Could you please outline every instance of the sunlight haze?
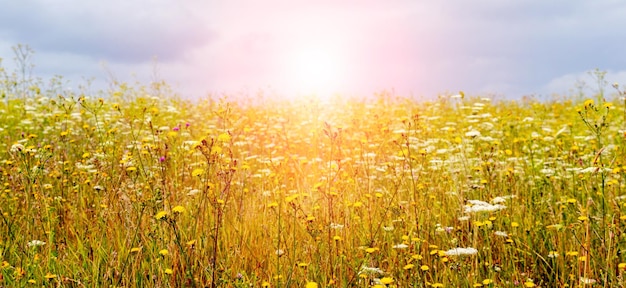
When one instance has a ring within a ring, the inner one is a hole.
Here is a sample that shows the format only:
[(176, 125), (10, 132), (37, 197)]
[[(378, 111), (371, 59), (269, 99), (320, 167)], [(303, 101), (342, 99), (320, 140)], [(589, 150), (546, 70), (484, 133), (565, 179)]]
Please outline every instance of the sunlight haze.
[(620, 1), (525, 1), (521, 2), (481, 1), (316, 1), (312, 2), (276, 0), (262, 1), (123, 1), (93, 2), (72, 0), (50, 1), (4, 1), (0, 12), (0, 56), (4, 67), (15, 68), (11, 47), (19, 43), (30, 45), (36, 52), (33, 58), (34, 74), (44, 78), (62, 74), (73, 89), (86, 79), (94, 79), (93, 88), (106, 88), (109, 72), (122, 81), (148, 83), (157, 75), (186, 97), (196, 98), (212, 94), (254, 93), (262, 89), (290, 97), (299, 93), (340, 93), (366, 96), (381, 90), (390, 90), (403, 95), (429, 98), (462, 90), (472, 94), (488, 94), (512, 99), (525, 95), (571, 94), (582, 80), (590, 90), (595, 85), (587, 73), (597, 68), (608, 72), (608, 82), (626, 82), (626, 57), (623, 53), (626, 4)]

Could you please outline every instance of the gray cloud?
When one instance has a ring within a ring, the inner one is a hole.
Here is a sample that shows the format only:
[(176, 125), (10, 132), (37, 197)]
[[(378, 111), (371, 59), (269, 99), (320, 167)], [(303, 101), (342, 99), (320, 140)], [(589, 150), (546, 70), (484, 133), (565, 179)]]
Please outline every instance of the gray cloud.
[(442, 92), (464, 90), (470, 93), (500, 93), (516, 96), (561, 89), (578, 74), (597, 68), (619, 74), (626, 69), (626, 56), (623, 52), (626, 42), (626, 4), (616, 0), (583, 1), (569, 0), (541, 1), (460, 0), (440, 1), (402, 0), (291, 1), (285, 0), (250, 1), (244, 0), (223, 1), (115, 0), (104, 2), (68, 0), (53, 1), (39, 0), (13, 1), (1, 0), (0, 37), (4, 42), (27, 43), (36, 50), (35, 64), (42, 63), (45, 72), (57, 70), (64, 74), (96, 73), (99, 61), (105, 61), (122, 74), (149, 70), (151, 57), (158, 56), (164, 79), (198, 95), (205, 91), (229, 92), (248, 86), (252, 90), (269, 86), (280, 89), (292, 81), (288, 55), (319, 40), (344, 50), (346, 90), (368, 94), (380, 89), (395, 88), (400, 92), (431, 96)]
[(4, 5), (0, 12), (0, 32), (16, 43), (26, 43), (38, 50), (43, 50), (52, 52), (81, 54), (109, 61), (130, 62), (140, 62), (149, 60), (155, 56), (164, 62), (182, 56), (187, 49), (205, 44), (213, 35), (204, 22), (193, 15), (183, 2), (175, 1), (127, 1), (117, 0), (102, 2), (64, 0), (60, 1), (44, 1), (26, 0)]

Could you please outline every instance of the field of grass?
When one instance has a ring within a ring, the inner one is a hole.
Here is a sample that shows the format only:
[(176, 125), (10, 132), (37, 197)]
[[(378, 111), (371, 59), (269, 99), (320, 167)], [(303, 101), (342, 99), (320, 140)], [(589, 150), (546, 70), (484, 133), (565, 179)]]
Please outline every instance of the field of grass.
[(0, 105), (0, 285), (10, 287), (534, 287), (625, 286), (626, 250), (626, 121), (625, 103), (594, 94), (579, 99), (496, 101), (488, 98), (449, 96), (425, 103), (382, 93), (369, 100), (338, 99), (325, 103), (310, 98), (295, 101), (204, 99), (193, 103), (120, 83), (102, 97), (30, 86), (25, 90), (4, 83)]

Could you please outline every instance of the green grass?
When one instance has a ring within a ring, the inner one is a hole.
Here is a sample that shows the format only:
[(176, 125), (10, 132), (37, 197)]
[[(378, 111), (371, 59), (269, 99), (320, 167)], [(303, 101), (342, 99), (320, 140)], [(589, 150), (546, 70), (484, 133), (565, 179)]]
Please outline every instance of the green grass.
[(432, 102), (418, 102), (382, 93), (372, 100), (338, 99), (325, 104), (310, 98), (295, 101), (203, 99), (192, 103), (168, 95), (148, 96), (148, 88), (118, 85), (101, 98), (33, 87), (24, 92), (4, 81), (0, 106), (0, 258), (0, 286), (95, 287), (258, 287), (436, 287), (578, 287), (589, 281), (604, 287), (624, 286), (626, 228), (624, 104), (590, 96), (592, 100), (580, 99), (497, 101), (468, 97), (442, 97)]

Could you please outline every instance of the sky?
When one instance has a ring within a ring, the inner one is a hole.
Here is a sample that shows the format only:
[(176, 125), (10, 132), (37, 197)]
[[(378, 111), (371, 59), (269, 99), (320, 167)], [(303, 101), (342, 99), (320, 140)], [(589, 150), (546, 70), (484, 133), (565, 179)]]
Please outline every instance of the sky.
[(10, 71), (16, 68), (12, 46), (25, 43), (35, 51), (32, 57), (34, 75), (43, 79), (61, 75), (71, 90), (91, 79), (92, 89), (106, 89), (113, 78), (120, 81), (148, 83), (155, 80), (164, 80), (184, 98), (200, 98), (209, 95), (252, 95), (259, 91), (287, 98), (313, 94), (330, 96), (334, 93), (366, 97), (382, 91), (418, 98), (429, 98), (463, 91), (467, 94), (511, 98), (533, 95), (539, 97), (575, 94), (581, 86), (592, 92), (597, 85), (590, 72), (596, 69), (607, 72), (606, 81), (626, 85), (626, 2), (619, 0), (527, 0), (513, 1), (491, 0), (452, 0), (442, 1), (410, 0), (316, 0), (227, 0), (133, 0), (86, 1), (82, 0), (0, 0), (0, 56), (4, 68)]

